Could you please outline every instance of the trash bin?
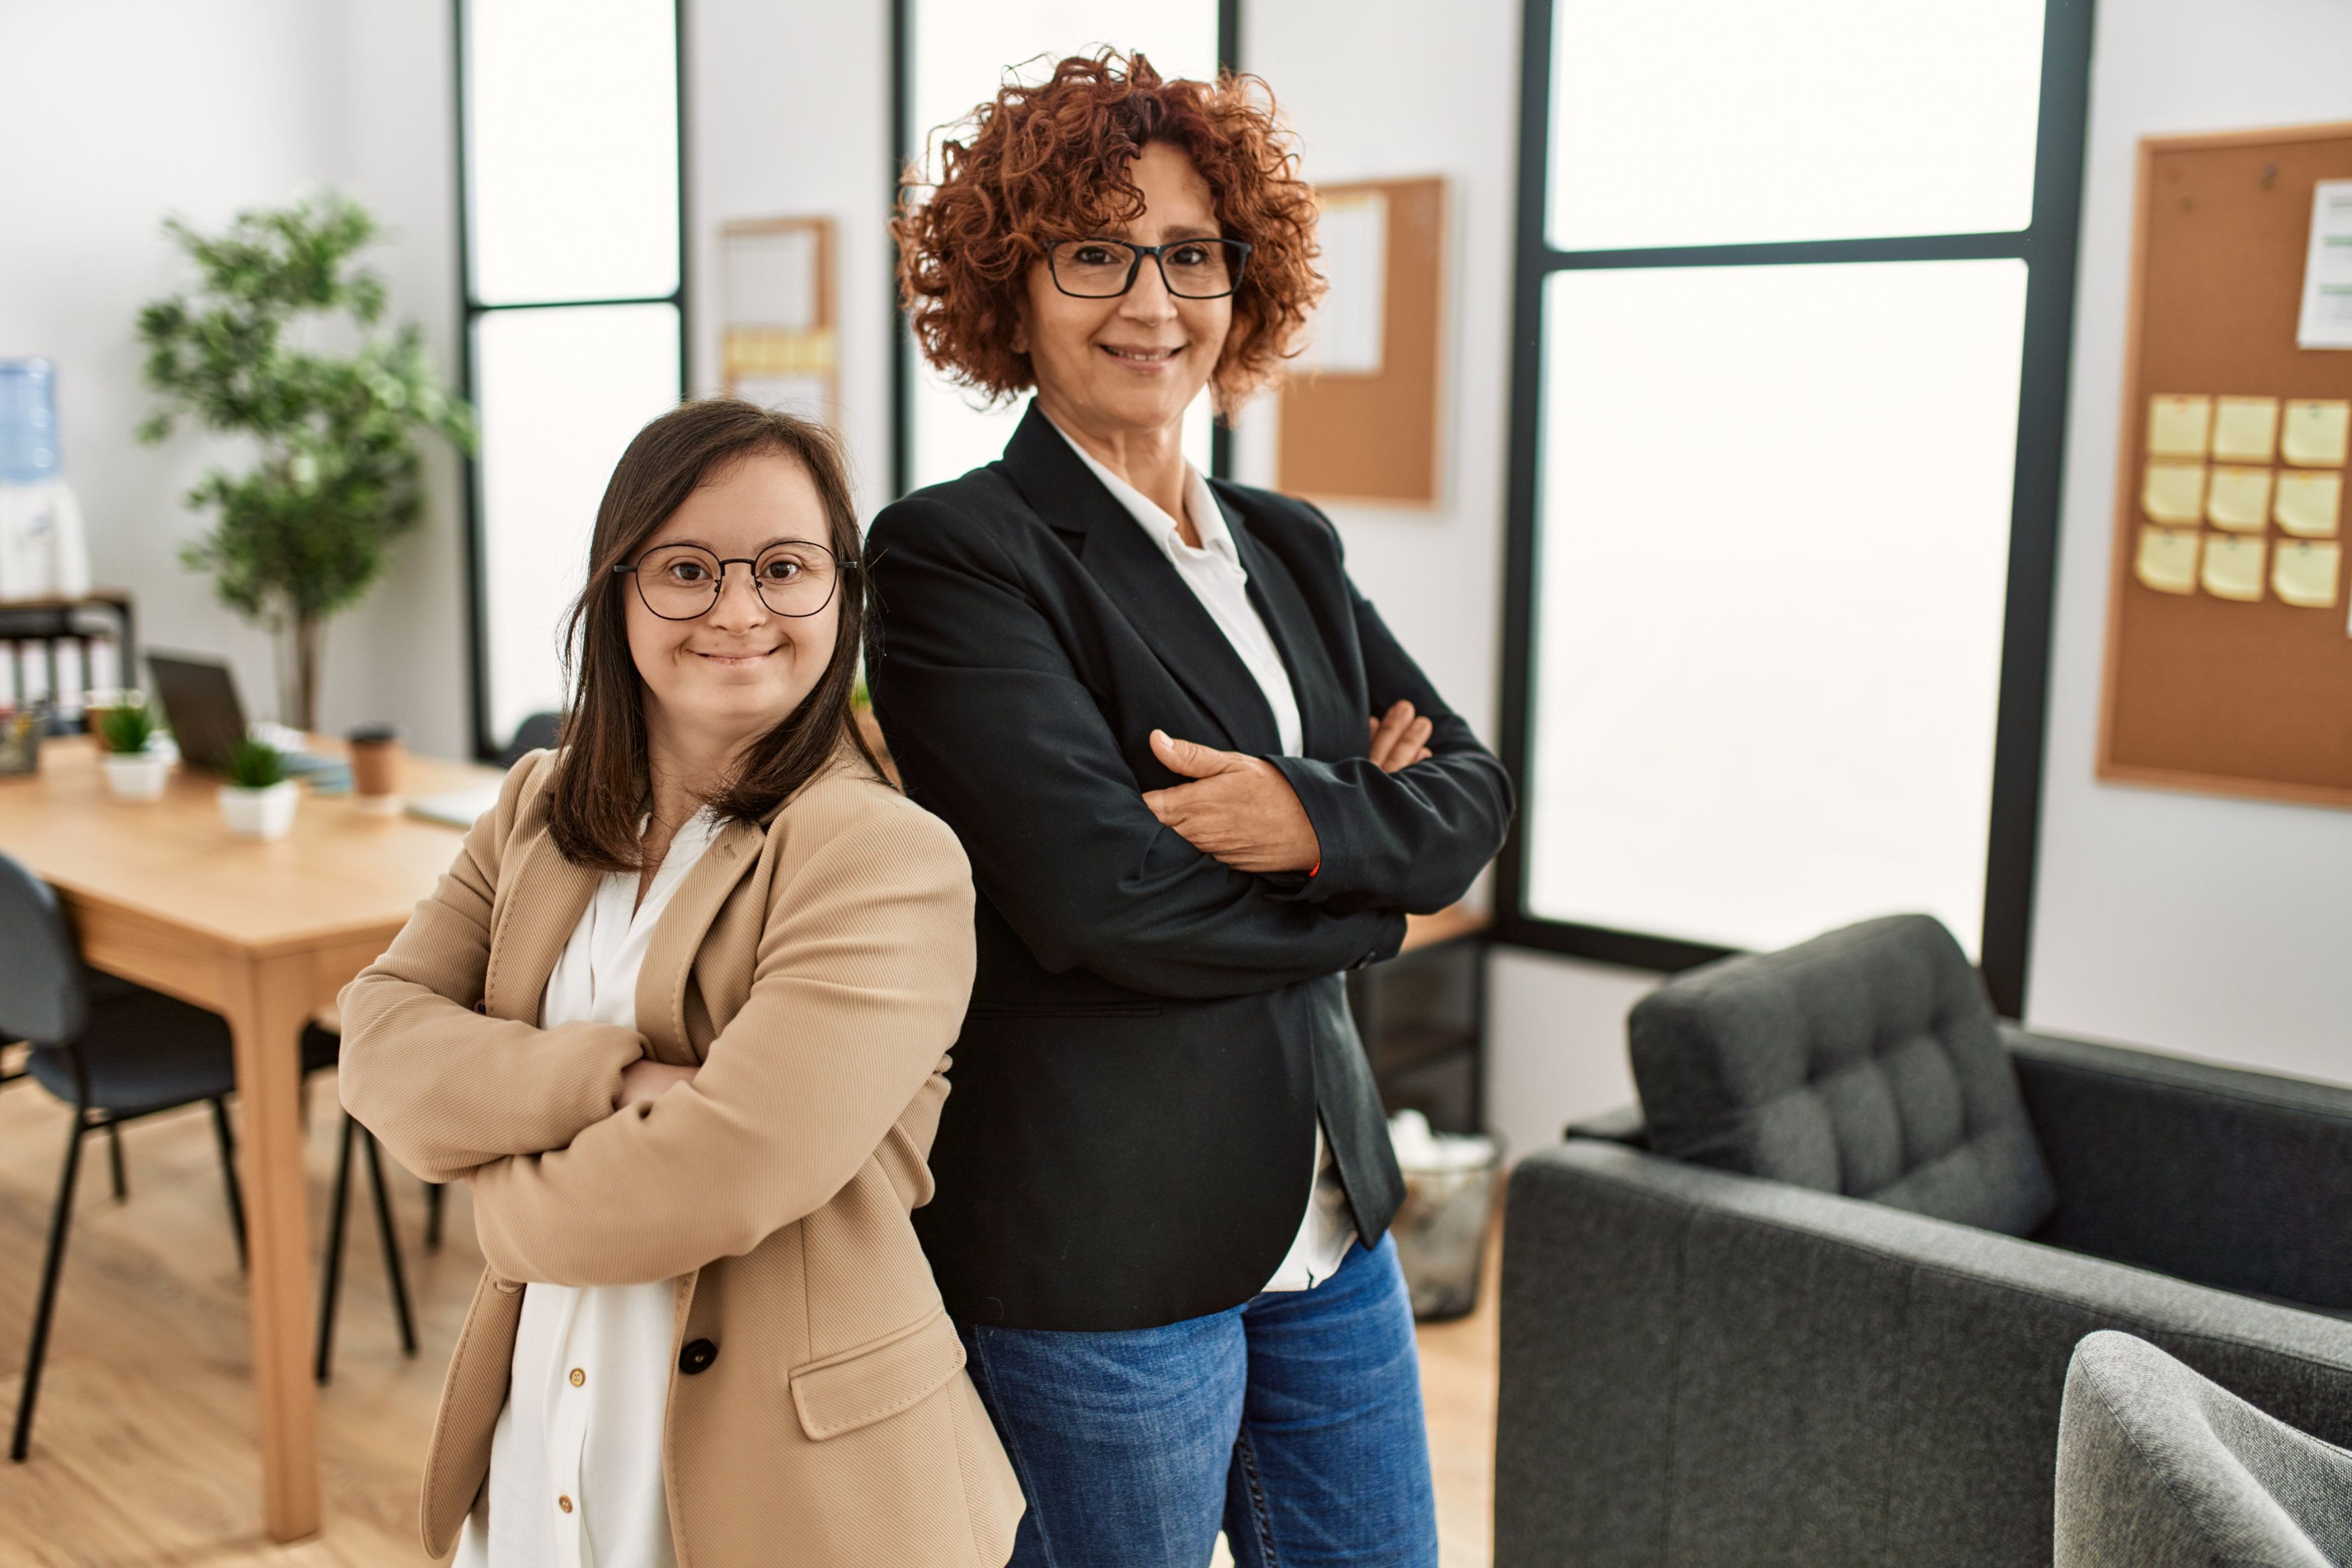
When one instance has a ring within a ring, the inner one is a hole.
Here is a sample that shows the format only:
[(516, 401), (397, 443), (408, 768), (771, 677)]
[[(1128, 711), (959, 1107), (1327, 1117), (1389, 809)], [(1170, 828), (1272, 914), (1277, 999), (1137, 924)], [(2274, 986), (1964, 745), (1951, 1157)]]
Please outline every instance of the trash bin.
[(1426, 1321), (1459, 1317), (1471, 1312), (1476, 1305), (1487, 1229), (1503, 1153), (1499, 1138), (1433, 1134), (1421, 1113), (1408, 1110), (1391, 1117), (1390, 1133), (1407, 1190), (1391, 1228), (1416, 1319)]

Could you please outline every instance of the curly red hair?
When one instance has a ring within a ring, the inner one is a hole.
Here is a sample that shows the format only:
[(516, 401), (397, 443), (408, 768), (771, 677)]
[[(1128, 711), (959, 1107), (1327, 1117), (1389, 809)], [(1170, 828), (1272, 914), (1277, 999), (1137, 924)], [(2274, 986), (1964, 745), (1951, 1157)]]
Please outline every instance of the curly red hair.
[[(1086, 237), (1142, 214), (1145, 198), (1128, 175), (1131, 162), (1148, 144), (1165, 141), (1186, 152), (1208, 186), (1222, 231), (1254, 247), (1233, 302), (1232, 326), (1210, 382), (1215, 407), (1227, 415), (1276, 375), (1325, 284), (1309, 264), (1317, 255), (1315, 193), (1296, 172), (1297, 152), (1263, 80), (1223, 71), (1214, 83), (1161, 78), (1144, 56), (1105, 49), (1091, 57), (1066, 57), (1035, 87), (1012, 82), (948, 131), (958, 134), (940, 144), (941, 176), (925, 203), (908, 197), (894, 220), (901, 302), (922, 355), (933, 365), (999, 402), (1034, 384), (1030, 358), (1011, 347), (1032, 268), (1055, 242)], [(909, 171), (907, 186), (919, 189), (919, 173)]]

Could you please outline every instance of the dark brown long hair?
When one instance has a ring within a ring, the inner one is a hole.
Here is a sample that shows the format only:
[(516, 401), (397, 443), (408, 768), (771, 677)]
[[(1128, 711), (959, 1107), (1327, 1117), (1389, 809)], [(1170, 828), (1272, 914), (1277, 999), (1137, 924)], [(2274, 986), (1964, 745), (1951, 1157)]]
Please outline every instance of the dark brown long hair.
[(837, 632), (831, 659), (815, 686), (790, 714), (750, 747), (737, 772), (706, 805), (722, 817), (757, 822), (817, 774), (845, 743), (881, 777), (853, 718), (852, 697), (866, 621), (866, 586), (856, 517), (839, 440), (821, 425), (732, 398), (689, 402), (646, 424), (621, 456), (600, 504), (590, 549), (586, 581), (563, 622), (564, 672), (571, 698), (547, 798), (550, 836), (567, 861), (606, 872), (639, 867), (639, 824), (651, 796), (641, 681), (628, 646), (625, 594), (633, 590), (612, 568), (630, 559), (694, 492), (752, 455), (776, 453), (798, 461), (814, 485), (828, 519), (829, 545), (839, 565)]

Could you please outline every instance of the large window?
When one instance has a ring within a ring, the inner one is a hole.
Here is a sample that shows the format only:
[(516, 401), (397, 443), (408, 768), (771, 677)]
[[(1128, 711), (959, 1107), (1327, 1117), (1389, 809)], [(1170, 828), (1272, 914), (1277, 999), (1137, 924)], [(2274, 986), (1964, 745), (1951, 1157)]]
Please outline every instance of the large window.
[[(1162, 76), (1213, 79), (1221, 63), (1234, 62), (1239, 0), (1009, 0), (985, 6), (944, 0), (899, 0), (896, 9), (899, 165), (918, 165), (928, 182), (940, 173), (935, 131), (967, 116), (974, 106), (992, 97), (1009, 71), (1030, 82), (1043, 79), (1055, 60), (1106, 46), (1145, 54)], [(897, 488), (901, 492), (956, 476), (1001, 455), (1026, 399), (992, 408), (922, 363), (901, 330), (898, 398)], [(1202, 470), (1223, 472), (1223, 443), (1213, 435), (1206, 392), (1189, 413), (1185, 445)]]
[(683, 393), (683, 250), (678, 0), (457, 0), (467, 380), (483, 427), (471, 492), (476, 747), (494, 755), (525, 716), (563, 706), (558, 641), (561, 617), (580, 583), (603, 486), (627, 441), (645, 422), (677, 403)]
[(1523, 89), (1505, 741), (1523, 803), (1502, 886), (1506, 934), (1518, 941), (1661, 969), (1798, 940), (1846, 921), (1903, 909), (1934, 913), (1979, 956), (2000, 1005), (2014, 1013), (2022, 998), (2088, 44), (2084, 0), (1795, 0), (1771, 7), (1728, 0), (1664, 8), (1605, 0), (1529, 0)]

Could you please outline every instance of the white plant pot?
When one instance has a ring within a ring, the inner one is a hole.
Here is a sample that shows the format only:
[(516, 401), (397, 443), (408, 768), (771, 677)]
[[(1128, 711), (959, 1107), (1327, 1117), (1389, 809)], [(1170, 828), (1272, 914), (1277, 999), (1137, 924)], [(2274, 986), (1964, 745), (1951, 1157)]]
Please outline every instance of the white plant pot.
[(111, 795), (118, 800), (142, 802), (158, 800), (163, 793), (171, 763), (170, 757), (149, 752), (131, 754), (110, 754), (102, 759), (103, 771)]
[(225, 786), (219, 791), (220, 810), (230, 831), (234, 836), (265, 841), (281, 839), (290, 831), (300, 798), (299, 782), (289, 779), (260, 789)]

